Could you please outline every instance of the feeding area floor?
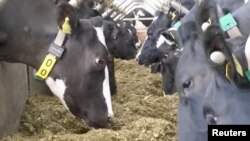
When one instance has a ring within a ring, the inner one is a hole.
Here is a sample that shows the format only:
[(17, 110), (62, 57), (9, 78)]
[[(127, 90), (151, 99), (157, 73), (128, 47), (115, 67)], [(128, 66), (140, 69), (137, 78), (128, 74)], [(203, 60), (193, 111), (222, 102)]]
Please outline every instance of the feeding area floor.
[(135, 60), (131, 60), (127, 61), (123, 60), (115, 59), (115, 72), (117, 84), (117, 93), (112, 97), (112, 101), (115, 117), (114, 126), (110, 129), (94, 129), (87, 126), (79, 119), (76, 118), (67, 111), (56, 97), (46, 96), (42, 94), (38, 94), (30, 95), (27, 99), (25, 110), (22, 115), (19, 130), (18, 132), (10, 136), (5, 137), (2, 141), (177, 141), (177, 108), (178, 98), (177, 94), (165, 96), (163, 96), (161, 80), (160, 74), (151, 74), (149, 68), (136, 64)]

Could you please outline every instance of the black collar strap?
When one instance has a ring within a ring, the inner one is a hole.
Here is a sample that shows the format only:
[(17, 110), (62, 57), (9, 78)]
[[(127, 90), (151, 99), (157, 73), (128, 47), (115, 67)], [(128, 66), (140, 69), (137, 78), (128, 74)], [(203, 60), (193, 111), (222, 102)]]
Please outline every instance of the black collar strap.
[(60, 59), (64, 51), (64, 49), (63, 44), (66, 38), (66, 34), (61, 30), (59, 30), (56, 37), (54, 41), (50, 46), (48, 52), (53, 55), (57, 57), (59, 59)]

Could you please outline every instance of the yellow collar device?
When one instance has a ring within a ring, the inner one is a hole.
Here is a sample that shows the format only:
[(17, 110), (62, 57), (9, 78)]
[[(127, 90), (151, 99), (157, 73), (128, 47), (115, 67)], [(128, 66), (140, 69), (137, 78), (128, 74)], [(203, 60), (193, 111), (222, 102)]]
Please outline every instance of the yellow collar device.
[(48, 50), (48, 53), (45, 58), (42, 64), (39, 69), (36, 73), (34, 77), (34, 79), (39, 81), (43, 81), (48, 77), (56, 63), (58, 59), (60, 59), (63, 54), (64, 50), (63, 44), (66, 38), (67, 33), (68, 34), (71, 34), (72, 31), (69, 22), (69, 18), (67, 17), (66, 16), (64, 24), (62, 26), (62, 31), (60, 28), (59, 30), (56, 37), (54, 41), (50, 46)]

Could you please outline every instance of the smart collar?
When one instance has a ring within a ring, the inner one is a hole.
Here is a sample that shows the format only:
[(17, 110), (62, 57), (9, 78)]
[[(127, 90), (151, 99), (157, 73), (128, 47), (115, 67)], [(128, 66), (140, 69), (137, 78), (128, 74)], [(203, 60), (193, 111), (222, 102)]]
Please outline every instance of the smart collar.
[(42, 64), (39, 69), (36, 73), (34, 77), (34, 79), (39, 81), (43, 81), (48, 77), (56, 63), (61, 57), (62, 56), (65, 49), (63, 46), (64, 41), (65, 42), (67, 34), (71, 34), (72, 32), (72, 30), (69, 23), (69, 19), (70, 18), (66, 17), (63, 25), (62, 26), (62, 31), (60, 28), (54, 41), (54, 43), (53, 41), (49, 47), (48, 52), (48, 53), (45, 58)]

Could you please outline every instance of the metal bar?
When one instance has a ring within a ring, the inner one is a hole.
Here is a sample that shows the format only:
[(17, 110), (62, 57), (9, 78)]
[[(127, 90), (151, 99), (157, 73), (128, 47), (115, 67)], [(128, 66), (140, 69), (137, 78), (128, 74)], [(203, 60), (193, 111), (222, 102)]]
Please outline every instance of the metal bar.
[(155, 18), (124, 18), (123, 21), (138, 20), (136, 19), (141, 20), (153, 20)]
[(190, 11), (187, 9), (179, 3), (175, 1), (170, 1), (171, 6), (174, 8), (176, 9), (174, 10), (180, 11), (182, 13), (186, 14)]

